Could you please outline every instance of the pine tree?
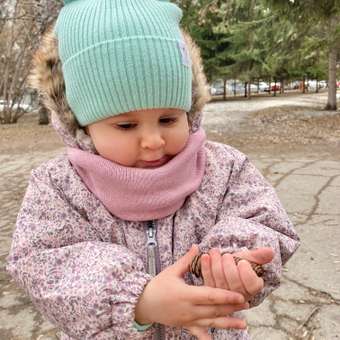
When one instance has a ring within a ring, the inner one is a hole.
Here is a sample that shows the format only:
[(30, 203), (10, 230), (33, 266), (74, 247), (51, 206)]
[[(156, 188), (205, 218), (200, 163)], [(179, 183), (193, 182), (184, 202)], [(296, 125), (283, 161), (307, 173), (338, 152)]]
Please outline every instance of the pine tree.
[[(340, 27), (339, 23), (340, 15), (340, 3), (336, 0), (326, 0), (322, 1), (316, 0), (292, 0), (288, 1), (282, 0), (266, 0), (265, 3), (270, 6), (272, 10), (280, 14), (282, 20), (289, 21), (298, 28), (296, 32), (302, 39), (312, 38), (315, 41), (308, 47), (309, 40), (305, 41), (299, 52), (305, 53), (313, 50), (309, 48), (314, 44), (318, 50), (325, 51), (328, 55), (328, 101), (325, 109), (336, 110), (337, 106), (336, 99), (336, 76), (337, 56), (340, 51)], [(304, 65), (306, 70), (315, 72), (316, 70), (313, 65)], [(302, 58), (304, 63), (309, 59), (310, 61), (318, 59), (318, 56), (311, 55), (314, 58)], [(320, 64), (318, 74), (322, 74), (322, 67)]]

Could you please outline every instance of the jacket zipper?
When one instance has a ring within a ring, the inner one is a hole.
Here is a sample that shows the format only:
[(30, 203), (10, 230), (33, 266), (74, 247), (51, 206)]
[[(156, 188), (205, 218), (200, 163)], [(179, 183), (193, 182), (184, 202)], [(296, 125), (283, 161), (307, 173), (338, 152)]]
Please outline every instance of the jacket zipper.
[(147, 235), (147, 270), (150, 275), (155, 276), (157, 275), (159, 268), (157, 268), (157, 251), (158, 245), (156, 235), (156, 229), (155, 224), (153, 221), (149, 221), (151, 222), (148, 222)]
[[(157, 240), (157, 236), (156, 221), (148, 221), (147, 224), (147, 272), (154, 277), (160, 272), (161, 268), (159, 252), (158, 244)], [(154, 340), (165, 340), (165, 327), (160, 324), (156, 324), (156, 330)], [(215, 332), (215, 328), (211, 328), (211, 334), (213, 335)]]
[[(160, 272), (161, 268), (160, 262), (159, 251), (156, 233), (157, 235), (156, 225), (155, 221), (149, 221), (147, 228), (147, 270), (150, 275), (155, 276)], [(157, 324), (156, 329), (154, 340), (161, 340), (165, 339), (165, 328), (163, 325)]]

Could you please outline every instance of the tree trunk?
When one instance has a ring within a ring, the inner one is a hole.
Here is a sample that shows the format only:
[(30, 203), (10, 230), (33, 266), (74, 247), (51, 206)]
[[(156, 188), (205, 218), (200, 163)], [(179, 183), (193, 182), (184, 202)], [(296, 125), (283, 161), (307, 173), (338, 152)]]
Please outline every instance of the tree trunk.
[(247, 97), (247, 84), (249, 83), (245, 82), (244, 85), (244, 97)]
[(233, 91), (235, 97), (236, 95), (236, 81), (234, 78), (233, 87)]
[(251, 95), (251, 81), (248, 82), (248, 87), (247, 98), (250, 99)]
[(39, 125), (48, 125), (49, 123), (48, 111), (47, 110), (44, 106), (40, 106), (38, 113), (39, 115), (39, 122), (38, 120)]
[(316, 91), (314, 92), (318, 93), (319, 91), (319, 81), (320, 80), (316, 79)]
[(329, 65), (328, 72), (329, 70), (328, 79), (328, 99), (327, 104), (325, 108), (327, 110), (336, 110), (337, 108), (336, 95), (337, 88), (336, 87), (336, 73), (337, 51), (337, 47), (333, 45), (330, 49), (329, 56)]
[(278, 95), (277, 94), (277, 81), (275, 77), (274, 82), (274, 96)]
[(306, 85), (305, 87), (306, 83), (305, 85), (306, 79), (304, 75), (302, 82), (302, 93), (306, 93)]
[(284, 94), (285, 80), (284, 78), (281, 78), (280, 83), (280, 93), (283, 94)]
[(226, 87), (227, 79), (223, 79), (224, 88), (223, 95), (223, 100), (225, 101), (227, 96), (226, 95)]

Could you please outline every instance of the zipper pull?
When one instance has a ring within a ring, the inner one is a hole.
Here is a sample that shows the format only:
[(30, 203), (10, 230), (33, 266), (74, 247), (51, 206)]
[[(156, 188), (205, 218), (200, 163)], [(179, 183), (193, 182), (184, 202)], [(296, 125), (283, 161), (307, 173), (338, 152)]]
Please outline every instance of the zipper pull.
[(156, 236), (156, 229), (153, 223), (151, 223), (148, 228), (147, 231), (147, 270), (150, 275), (155, 276), (157, 275), (156, 254), (157, 243)]
[(153, 225), (152, 225), (148, 227), (147, 232), (147, 246), (157, 246), (156, 234), (156, 230)]

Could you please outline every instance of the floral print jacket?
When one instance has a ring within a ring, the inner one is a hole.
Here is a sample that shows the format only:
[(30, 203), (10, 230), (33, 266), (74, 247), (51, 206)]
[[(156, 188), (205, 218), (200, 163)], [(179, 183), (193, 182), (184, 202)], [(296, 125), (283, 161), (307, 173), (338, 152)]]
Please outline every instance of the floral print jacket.
[[(88, 190), (74, 170), (65, 155), (60, 155), (32, 172), (31, 178), (17, 222), (8, 267), (11, 274), (27, 292), (37, 308), (65, 333), (62, 339), (151, 339), (157, 327), (138, 333), (133, 327), (135, 305), (144, 287), (152, 277), (146, 273), (147, 253), (146, 247), (148, 222), (131, 222), (122, 220), (110, 214), (96, 197)], [(189, 197), (175, 214), (156, 221), (157, 238), (160, 269), (164, 269), (186, 253), (192, 244), (198, 244), (202, 252), (216, 246), (224, 251), (233, 252), (241, 249), (271, 246), (276, 254), (272, 263), (266, 265), (265, 288), (253, 301), (253, 305), (260, 303), (265, 296), (278, 286), (282, 266), (296, 250), (299, 241), (273, 189), (243, 154), (228, 146), (207, 141), (206, 145), (207, 163), (206, 172), (199, 189)], [(215, 332), (216, 338), (227, 339), (247, 339), (244, 331), (220, 331)], [(163, 331), (167, 339), (187, 339), (191, 338), (183, 330), (167, 327)], [(187, 280), (189, 284), (199, 284), (188, 275)]]
[[(268, 246), (275, 250), (274, 260), (265, 266), (265, 288), (251, 301), (254, 307), (279, 285), (282, 267), (299, 246), (299, 240), (274, 190), (243, 154), (229, 146), (212, 142), (206, 142), (206, 171), (199, 189), (188, 197), (181, 208), (173, 214), (157, 221), (139, 222), (124, 221), (110, 214), (103, 205), (86, 187), (64, 154), (43, 164), (32, 172), (29, 184), (18, 217), (8, 262), (7, 269), (19, 285), (23, 287), (38, 310), (60, 329), (62, 339), (124, 340), (129, 339), (193, 339), (184, 329), (156, 325), (141, 333), (133, 327), (135, 306), (146, 284), (150, 281), (151, 277), (146, 271), (147, 261), (147, 231), (151, 222), (156, 229), (158, 271), (162, 270), (184, 255), (193, 243), (198, 244), (201, 251), (206, 251), (215, 246), (223, 251), (234, 252), (242, 249)], [(55, 38), (48, 32), (37, 60), (35, 83), (45, 97), (45, 104), (52, 112), (53, 124), (67, 145), (95, 153), (88, 136), (68, 118), (69, 110), (63, 94), (64, 89), (60, 65), (58, 58)], [(186, 36), (193, 62), (194, 87), (193, 96), (193, 111), (188, 114), (192, 131), (199, 126), (199, 113), (205, 101), (203, 93), (204, 83), (197, 52), (193, 46), (190, 38)], [(226, 330), (215, 330), (213, 339), (250, 339), (246, 331)], [(188, 274), (185, 278), (188, 284), (198, 285), (203, 283)]]

